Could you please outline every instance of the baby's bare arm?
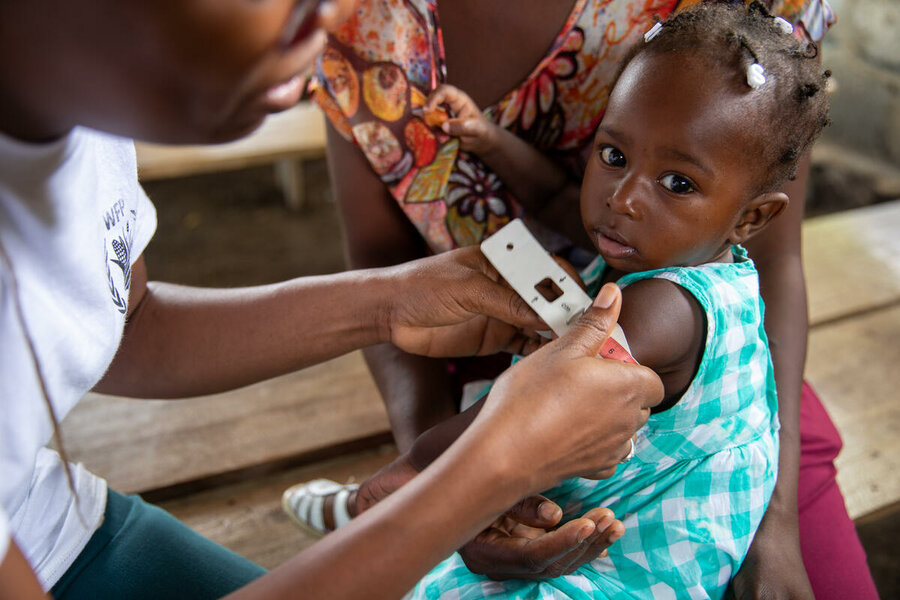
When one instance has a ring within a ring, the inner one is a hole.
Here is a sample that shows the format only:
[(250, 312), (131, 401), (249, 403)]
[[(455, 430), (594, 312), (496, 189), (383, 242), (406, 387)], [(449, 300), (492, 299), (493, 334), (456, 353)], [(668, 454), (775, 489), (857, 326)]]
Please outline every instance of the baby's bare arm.
[(663, 279), (648, 279), (636, 282), (623, 289), (623, 306), (619, 322), (624, 331), (634, 358), (641, 364), (652, 369), (660, 376), (665, 388), (665, 398), (660, 406), (670, 407), (685, 391), (693, 378), (702, 355), (706, 329), (704, 313), (695, 298), (682, 287)]
[(496, 174), (527, 211), (539, 221), (561, 233), (585, 248), (592, 248), (581, 223), (579, 207), (580, 177), (575, 177), (533, 146), (509, 131), (488, 120), (471, 98), (458, 88), (446, 84), (438, 87), (429, 97), (423, 109), (426, 117), (445, 105), (454, 116), (441, 125), (445, 133), (460, 138), (460, 148), (476, 155)]

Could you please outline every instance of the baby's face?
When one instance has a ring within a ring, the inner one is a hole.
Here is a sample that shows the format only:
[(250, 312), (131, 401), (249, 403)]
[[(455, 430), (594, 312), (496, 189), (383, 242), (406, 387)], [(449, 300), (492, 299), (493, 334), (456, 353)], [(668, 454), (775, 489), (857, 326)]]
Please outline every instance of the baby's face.
[(700, 60), (674, 55), (642, 55), (635, 58), (623, 73), (611, 95), (606, 112), (597, 133), (581, 191), (582, 220), (598, 251), (613, 268), (629, 271), (702, 264), (726, 256), (732, 243), (730, 237), (745, 205), (757, 173), (746, 144), (744, 100), (732, 82), (719, 81)]

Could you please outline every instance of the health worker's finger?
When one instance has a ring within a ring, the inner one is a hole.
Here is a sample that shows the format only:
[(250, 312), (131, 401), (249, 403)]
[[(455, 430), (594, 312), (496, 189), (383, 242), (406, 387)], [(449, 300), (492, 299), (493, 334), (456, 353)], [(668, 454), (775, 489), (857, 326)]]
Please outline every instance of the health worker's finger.
[(484, 278), (477, 289), (459, 300), (468, 311), (492, 317), (519, 328), (526, 329), (538, 329), (546, 326), (543, 321), (523, 299), (514, 291), (500, 283)]
[(613, 283), (607, 283), (602, 288), (592, 304), (569, 331), (558, 340), (572, 355), (593, 357), (598, 354), (616, 323), (620, 312), (622, 299), (620, 287)]

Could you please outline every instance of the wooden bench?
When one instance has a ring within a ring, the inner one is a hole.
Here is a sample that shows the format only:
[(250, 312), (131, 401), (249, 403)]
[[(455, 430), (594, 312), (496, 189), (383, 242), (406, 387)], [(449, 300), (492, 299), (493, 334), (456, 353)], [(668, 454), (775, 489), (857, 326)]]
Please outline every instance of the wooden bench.
[[(323, 476), (342, 481), (363, 479), (392, 459), (387, 418), (374, 385), (358, 352), (304, 371), (225, 394), (181, 402), (132, 400), (91, 395), (66, 418), (62, 428), (70, 453), (121, 491), (145, 493), (199, 532), (268, 567), (274, 567), (313, 541), (292, 525), (280, 508), (280, 492), (293, 483)], [(839, 428), (846, 445), (838, 460), (839, 479), (851, 516), (858, 519), (885, 510), (894, 510), (900, 501), (900, 479), (895, 475), (900, 461), (900, 368), (900, 204), (900, 200), (886, 204), (809, 220), (804, 225), (804, 257), (808, 280), (811, 325), (807, 374)]]
[(382, 444), (391, 440), (386, 412), (360, 352), (355, 352), (299, 372), (226, 393), (180, 401), (134, 399), (90, 394), (66, 417), (62, 427), (67, 450), (73, 460), (84, 462), (92, 471), (105, 478), (113, 488), (124, 493), (141, 493), (149, 500), (161, 500), (303, 464)]
[(140, 180), (145, 181), (244, 168), (258, 165), (273, 164), (288, 207), (296, 210), (304, 206), (304, 160), (325, 157), (326, 139), (324, 117), (320, 110), (309, 102), (303, 102), (289, 110), (269, 116), (260, 128), (247, 137), (234, 142), (216, 145), (182, 146), (170, 146), (136, 142), (136, 150)]
[(808, 220), (804, 226), (804, 259), (809, 291), (811, 325), (806, 376), (817, 391), (842, 435), (844, 447), (837, 460), (838, 478), (851, 517), (857, 518), (900, 503), (900, 397), (900, 228), (900, 199), (888, 203)]

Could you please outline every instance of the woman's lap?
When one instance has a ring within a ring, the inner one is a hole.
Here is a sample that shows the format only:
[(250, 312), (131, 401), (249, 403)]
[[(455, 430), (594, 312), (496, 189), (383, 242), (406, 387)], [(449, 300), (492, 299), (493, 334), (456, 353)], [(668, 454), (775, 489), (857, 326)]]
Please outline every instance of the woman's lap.
[(817, 600), (872, 599), (877, 600), (878, 596), (867, 565), (865, 553), (856, 533), (855, 527), (846, 510), (843, 497), (835, 479), (836, 471), (833, 461), (841, 449), (842, 443), (838, 432), (812, 388), (804, 384), (801, 405), (801, 461), (798, 486), (798, 504), (801, 547), (804, 563)]
[(92, 599), (145, 599), (171, 598), (210, 599), (222, 597), (265, 573), (261, 567), (198, 534), (163, 510), (146, 503), (137, 496), (123, 496), (109, 489), (104, 522), (73, 565), (51, 591), (56, 600)]

